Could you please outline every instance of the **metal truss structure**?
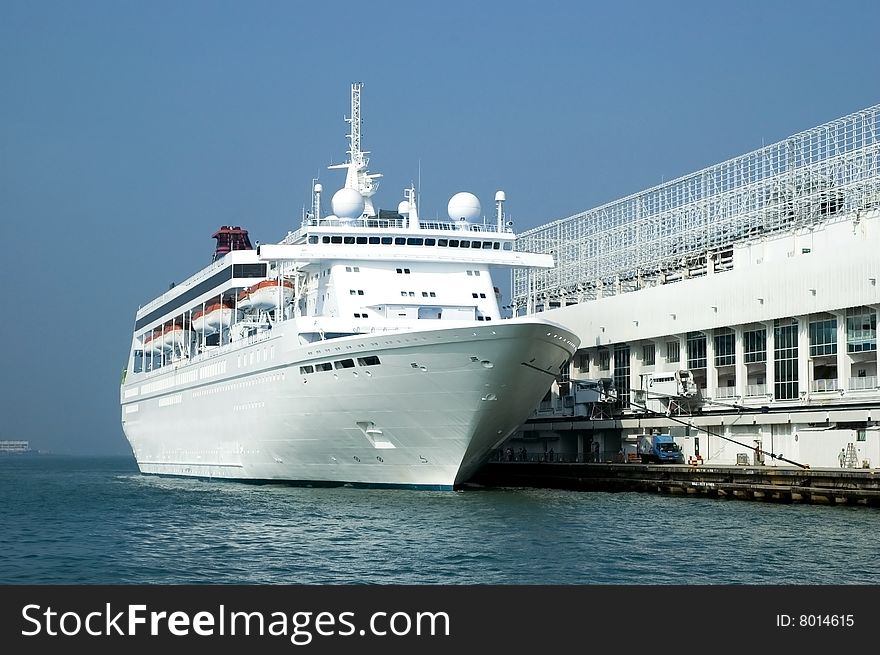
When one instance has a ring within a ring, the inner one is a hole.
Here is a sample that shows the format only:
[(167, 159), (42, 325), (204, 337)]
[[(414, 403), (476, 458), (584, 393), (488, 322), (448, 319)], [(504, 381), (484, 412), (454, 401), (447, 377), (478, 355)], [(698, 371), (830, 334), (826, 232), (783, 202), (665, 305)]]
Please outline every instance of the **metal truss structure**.
[(515, 269), (512, 274), (512, 310), (515, 315), (595, 299), (673, 281), (733, 267), (733, 245), (778, 233), (803, 230), (880, 205), (880, 105), (875, 105), (732, 159), (610, 203), (522, 233), (516, 242), (519, 250), (555, 254), (556, 268), (549, 270)]

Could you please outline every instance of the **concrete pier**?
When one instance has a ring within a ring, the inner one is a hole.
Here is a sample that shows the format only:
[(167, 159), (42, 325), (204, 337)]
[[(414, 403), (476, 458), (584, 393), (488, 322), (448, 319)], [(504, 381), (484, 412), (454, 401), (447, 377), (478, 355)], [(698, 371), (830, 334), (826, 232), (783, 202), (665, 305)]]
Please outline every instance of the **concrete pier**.
[(797, 467), (654, 465), (643, 464), (520, 462), (489, 462), (468, 482), (466, 486), (497, 487), (529, 487), (612, 492), (631, 491), (690, 495), (769, 502), (880, 506), (880, 469), (802, 469)]

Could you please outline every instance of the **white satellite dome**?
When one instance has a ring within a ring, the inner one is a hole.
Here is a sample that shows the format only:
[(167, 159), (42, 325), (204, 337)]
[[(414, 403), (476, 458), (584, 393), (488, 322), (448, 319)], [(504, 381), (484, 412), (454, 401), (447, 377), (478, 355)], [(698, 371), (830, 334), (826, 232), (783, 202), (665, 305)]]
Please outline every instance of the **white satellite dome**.
[(404, 200), (399, 203), (397, 210), (398, 214), (405, 216), (409, 214), (410, 210), (410, 203), (406, 200)]
[(451, 220), (457, 221), (463, 218), (467, 221), (473, 221), (480, 217), (481, 211), (481, 205), (479, 200), (474, 194), (467, 192), (458, 192), (448, 201), (448, 215)]
[(331, 200), (331, 205), (333, 213), (341, 219), (346, 219), (353, 220), (361, 217), (365, 207), (365, 202), (363, 197), (357, 190), (349, 188), (342, 188), (335, 193)]

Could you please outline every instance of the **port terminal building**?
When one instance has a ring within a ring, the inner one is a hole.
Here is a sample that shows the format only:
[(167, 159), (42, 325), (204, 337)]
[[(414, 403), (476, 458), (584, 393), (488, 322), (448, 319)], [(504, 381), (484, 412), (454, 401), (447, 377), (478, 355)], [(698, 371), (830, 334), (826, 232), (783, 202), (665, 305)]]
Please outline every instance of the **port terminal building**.
[(519, 249), (554, 254), (555, 269), (512, 272), (510, 310), (516, 315), (541, 313), (579, 334), (582, 345), (529, 420), (504, 444), (503, 453), (567, 461), (620, 461), (637, 434), (656, 432), (672, 434), (689, 463), (786, 465), (795, 462), (814, 467), (880, 468), (880, 383), (878, 379), (877, 321), (880, 297), (880, 104), (790, 136), (779, 142), (629, 196), (520, 234)]

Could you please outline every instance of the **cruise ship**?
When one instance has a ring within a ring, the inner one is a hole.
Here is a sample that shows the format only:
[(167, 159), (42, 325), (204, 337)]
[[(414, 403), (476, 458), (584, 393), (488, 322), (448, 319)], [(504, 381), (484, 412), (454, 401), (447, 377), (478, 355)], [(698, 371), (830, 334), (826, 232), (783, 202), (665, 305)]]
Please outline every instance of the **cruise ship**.
[(277, 243), (252, 245), (247, 230), (235, 225), (218, 229), (212, 263), (137, 310), (129, 357), (120, 390), (122, 426), (142, 474), (310, 484), (452, 489), (467, 481), (493, 451), (521, 425), (577, 350), (579, 339), (570, 330), (539, 316), (502, 319), (492, 268), (553, 268), (553, 255), (517, 251), (515, 235), (504, 213), (505, 193), (496, 192), (494, 214), (487, 221), (478, 198), (469, 192), (454, 193), (447, 204), (449, 220), (421, 220), (415, 188), (409, 187), (394, 210), (377, 209), (373, 202), (380, 175), (368, 172), (368, 153), (361, 149), (361, 83), (352, 84), (348, 162), (330, 167), (347, 171), (344, 182), (331, 198), (331, 214), (322, 211), (323, 186), (315, 181), (309, 211), (303, 213), (301, 225)]

